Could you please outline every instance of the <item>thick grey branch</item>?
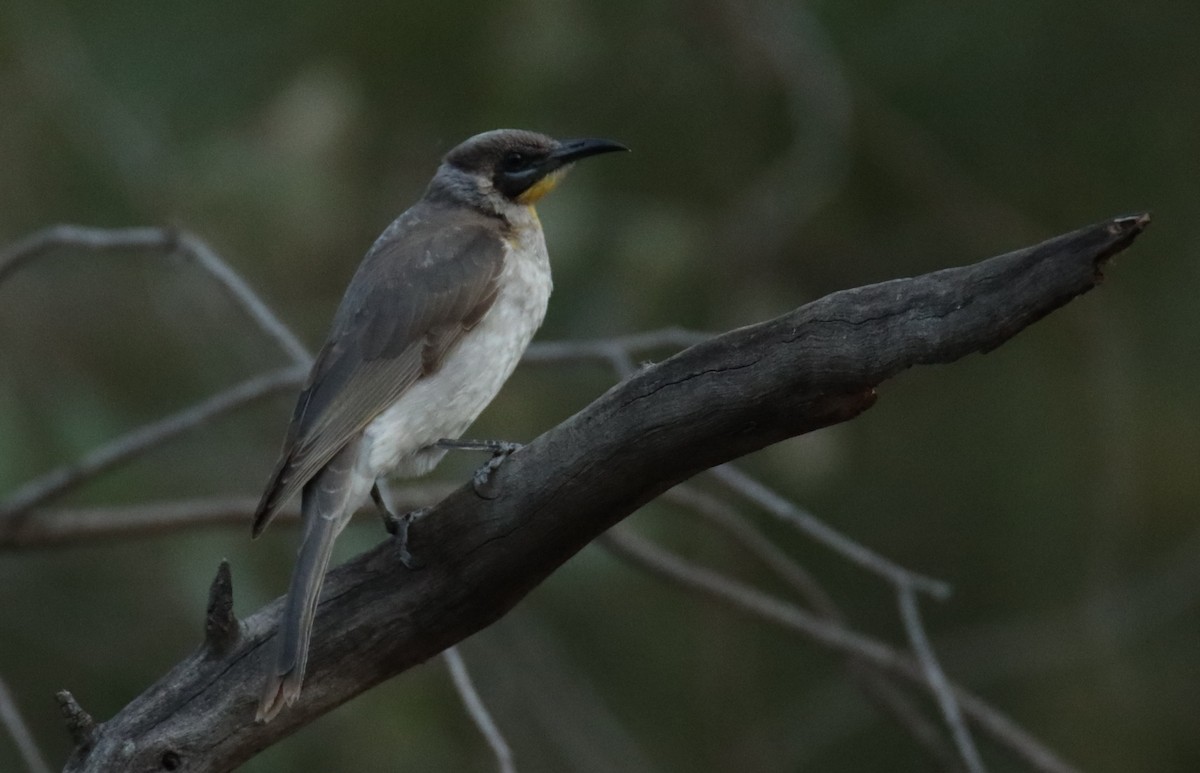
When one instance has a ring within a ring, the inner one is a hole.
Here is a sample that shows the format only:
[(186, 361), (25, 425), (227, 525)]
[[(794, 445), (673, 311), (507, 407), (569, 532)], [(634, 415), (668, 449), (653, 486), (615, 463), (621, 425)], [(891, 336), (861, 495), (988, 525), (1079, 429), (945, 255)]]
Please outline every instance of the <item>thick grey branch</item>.
[[(200, 648), (98, 729), (92, 751), (78, 750), (67, 770), (158, 771), (166, 759), (179, 771), (225, 771), (366, 689), (421, 662), (495, 621), (583, 546), (650, 499), (692, 474), (792, 436), (855, 417), (876, 402), (875, 386), (912, 365), (950, 362), (973, 352), (988, 351), (1097, 284), (1103, 260), (1128, 246), (1149, 221), (1144, 215), (1111, 220), (982, 263), (832, 294), (776, 319), (712, 338), (631, 376), (577, 414), (512, 455), (497, 474), (498, 498), (482, 501), (468, 485), (458, 489), (413, 527), (410, 545), (426, 566), (414, 572), (403, 567), (389, 540), (331, 571), (318, 613), (305, 689), (298, 703), (267, 725), (254, 724), (253, 715), (281, 603), (278, 599), (246, 619), (239, 643), (222, 659)], [(959, 696), (964, 711), (972, 712), (970, 702)]]

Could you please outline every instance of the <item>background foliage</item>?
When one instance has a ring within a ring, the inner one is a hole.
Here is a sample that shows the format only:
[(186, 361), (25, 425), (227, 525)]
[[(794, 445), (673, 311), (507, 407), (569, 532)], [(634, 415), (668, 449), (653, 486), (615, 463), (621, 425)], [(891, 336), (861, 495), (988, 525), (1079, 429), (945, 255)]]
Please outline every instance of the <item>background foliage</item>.
[[(956, 595), (928, 615), (945, 667), (1088, 771), (1193, 770), (1200, 766), (1199, 396), (1200, 363), (1200, 64), (1195, 55), (1200, 5), (1019, 0), (1004, 3), (567, 1), (385, 3), (3, 0), (0, 4), (0, 242), (60, 221), (97, 225), (181, 224), (208, 239), (315, 348), (360, 254), (392, 217), (420, 194), (440, 154), (467, 135), (500, 125), (617, 138), (636, 153), (588, 164), (540, 208), (555, 262), (556, 292), (541, 338), (599, 337), (677, 324), (714, 331), (759, 320), (836, 289), (971, 261), (1129, 210), (1153, 209), (1153, 230), (1110, 270), (1109, 284), (989, 356), (908, 374), (884, 387), (880, 404), (858, 420), (760, 453), (747, 466), (823, 518), (907, 566), (954, 582)], [(526, 772), (565, 770), (927, 770), (915, 745), (862, 702), (832, 657), (673, 591), (589, 547), (496, 626), (464, 644), (464, 655)], [(284, 361), (195, 270), (160, 258), (58, 254), (0, 286), (0, 493), (126, 430)], [(50, 695), (65, 685), (100, 719), (110, 715), (198, 642), (207, 584), (221, 556), (232, 560), (239, 611), (248, 612), (284, 590), (296, 534), (282, 527), (251, 545), (246, 528), (0, 555), (0, 666), (48, 755), (58, 762), (70, 748)], [(491, 770), (492, 762), (436, 661), (353, 702), (248, 764), (245, 770)], [(92, 484), (69, 501), (104, 504), (260, 491), (279, 444), (292, 399), (286, 396), (226, 418)], [(471, 434), (527, 440), (579, 408), (609, 383), (605, 371), (523, 368)], [(777, 533), (870, 632), (893, 635), (899, 627), (887, 588), (787, 533)], [(752, 578), (759, 570), (683, 513), (652, 505), (632, 523), (695, 558)], [(378, 523), (367, 518), (343, 537), (342, 556), (380, 539)], [(477, 459), (445, 463), (437, 477), (459, 481)], [(20, 765), (7, 738), (0, 741), (0, 770)]]

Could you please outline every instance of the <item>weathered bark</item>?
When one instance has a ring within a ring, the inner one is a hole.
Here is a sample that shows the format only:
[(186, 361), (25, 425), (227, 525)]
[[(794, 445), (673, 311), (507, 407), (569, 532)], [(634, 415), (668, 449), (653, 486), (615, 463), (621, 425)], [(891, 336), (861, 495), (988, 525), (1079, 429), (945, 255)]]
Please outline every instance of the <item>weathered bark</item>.
[(458, 489), (413, 527), (411, 546), (425, 568), (406, 571), (388, 540), (330, 572), (322, 597), (303, 694), (298, 703), (264, 726), (253, 719), (281, 600), (270, 603), (237, 626), (230, 614), (228, 576), (219, 575), (210, 602), (207, 642), (111, 719), (85, 733), (67, 771), (224, 771), (363, 691), (425, 660), (498, 619), (537, 584), (599, 534), (666, 489), (697, 472), (778, 441), (854, 417), (876, 402), (875, 385), (913, 365), (950, 362), (972, 352), (986, 352), (1099, 283), (1102, 262), (1131, 243), (1150, 220), (1141, 215), (1110, 220), (977, 264), (835, 293), (773, 320), (735, 330), (685, 350), (613, 387), (589, 406), (513, 455), (499, 471), (497, 500), (481, 500), (468, 485)]

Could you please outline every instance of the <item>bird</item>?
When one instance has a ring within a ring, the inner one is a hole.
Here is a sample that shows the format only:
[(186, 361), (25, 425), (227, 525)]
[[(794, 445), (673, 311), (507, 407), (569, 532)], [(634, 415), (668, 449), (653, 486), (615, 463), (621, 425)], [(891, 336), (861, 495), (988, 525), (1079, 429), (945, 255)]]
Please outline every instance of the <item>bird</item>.
[[(559, 183), (575, 162), (594, 155), (629, 149), (616, 141), (593, 138), (559, 140), (530, 130), (499, 129), (472, 136), (446, 153), (421, 198), (396, 218), (370, 247), (349, 284), (295, 406), (278, 461), (255, 513), (252, 534), (257, 538), (286, 501), (301, 493), (302, 535), (256, 719), (267, 723), (300, 696), (318, 599), (335, 540), (354, 512), (372, 498), (385, 513), (391, 509), (378, 482), (389, 476), (416, 477), (431, 471), (502, 388), (544, 319), (552, 286), (548, 252), (535, 204)], [(391, 529), (401, 540), (401, 560), (411, 561), (405, 543), (409, 519), (391, 514)], [(487, 466), (491, 471), (513, 445), (463, 442), (461, 447), (499, 452)]]

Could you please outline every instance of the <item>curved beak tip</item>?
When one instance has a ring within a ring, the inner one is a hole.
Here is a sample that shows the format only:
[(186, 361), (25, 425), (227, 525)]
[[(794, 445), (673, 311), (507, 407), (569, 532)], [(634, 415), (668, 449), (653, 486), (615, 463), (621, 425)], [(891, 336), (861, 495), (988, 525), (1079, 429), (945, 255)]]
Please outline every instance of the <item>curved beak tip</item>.
[(611, 140), (599, 138), (583, 138), (579, 139), (570, 139), (561, 141), (558, 148), (552, 155), (563, 164), (591, 156), (612, 152), (630, 152), (629, 148), (621, 143)]

